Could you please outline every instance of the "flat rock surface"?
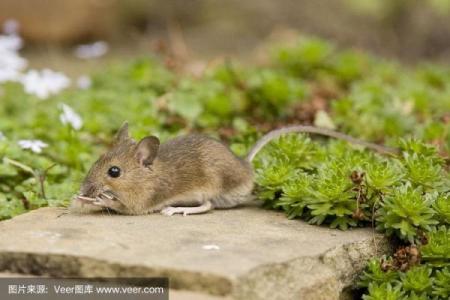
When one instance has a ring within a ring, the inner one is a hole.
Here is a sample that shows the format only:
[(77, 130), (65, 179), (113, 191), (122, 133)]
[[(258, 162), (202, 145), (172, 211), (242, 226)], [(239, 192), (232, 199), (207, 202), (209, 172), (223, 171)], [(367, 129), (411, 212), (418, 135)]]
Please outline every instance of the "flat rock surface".
[(178, 215), (170, 217), (158, 214), (142, 216), (125, 216), (105, 213), (85, 215), (71, 213), (61, 208), (42, 208), (0, 223), (0, 271), (6, 271), (48, 276), (76, 276), (85, 277), (108, 276), (130, 276), (134, 277), (169, 276), (171, 289), (184, 290), (186, 294), (195, 293), (220, 297), (239, 299), (342, 299), (344, 289), (350, 285), (369, 257), (387, 250), (386, 242), (378, 235), (374, 235), (370, 229), (357, 229), (342, 231), (307, 224), (298, 220), (288, 220), (283, 213), (265, 210), (258, 207), (246, 207), (229, 210), (216, 210), (206, 214), (183, 217)]

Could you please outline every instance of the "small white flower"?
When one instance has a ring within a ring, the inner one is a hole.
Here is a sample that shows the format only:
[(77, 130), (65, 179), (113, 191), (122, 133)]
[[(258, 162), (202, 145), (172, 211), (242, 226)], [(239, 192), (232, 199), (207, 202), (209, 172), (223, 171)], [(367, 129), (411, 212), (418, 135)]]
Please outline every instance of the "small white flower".
[(78, 114), (69, 106), (63, 103), (59, 106), (62, 110), (62, 112), (59, 117), (60, 117), (60, 121), (64, 124), (69, 124), (73, 129), (78, 130), (83, 126), (83, 122), (82, 119), (79, 114)]
[(204, 245), (203, 244), (202, 249), (207, 250), (220, 250), (220, 247), (218, 245), (210, 244), (208, 245)]
[[(19, 81), (21, 77), (21, 74), (17, 71), (13, 69), (8, 68), (2, 69), (0, 66), (0, 83), (10, 81)], [(0, 62), (1, 65), (1, 61)], [(0, 59), (1, 60), (1, 57)]]
[(8, 19), (4, 21), (3, 26), (3, 32), (10, 35), (18, 33), (20, 26), (19, 22), (17, 20), (13, 19)]
[(87, 89), (91, 87), (92, 83), (92, 82), (89, 76), (83, 75), (77, 79), (77, 84), (78, 88), (83, 89)]
[(27, 61), (19, 56), (15, 52), (11, 51), (5, 50), (0, 49), (0, 82), (13, 81), (18, 81), (21, 76), (21, 71), (27, 66)]
[(23, 41), (21, 37), (15, 34), (10, 34), (12, 35), (0, 35), (0, 50), (2, 50), (17, 51), (21, 49), (23, 45)]
[(104, 55), (108, 52), (109, 48), (108, 44), (106, 42), (102, 41), (98, 41), (91, 44), (80, 45), (78, 46), (74, 49), (74, 55), (79, 58), (82, 59), (92, 59), (100, 57)]
[(0, 82), (13, 81), (18, 81), (20, 78), (20, 74), (22, 70), (26, 68), (28, 62), (18, 54), (18, 50), (22, 47), (22, 40), (19, 36), (15, 35), (0, 35)]
[(29, 149), (33, 152), (37, 153), (41, 153), (43, 148), (47, 147), (49, 145), (39, 140), (19, 140), (18, 143), (19, 146), (24, 149)]
[(19, 55), (18, 51), (22, 48), (23, 44), (23, 39), (16, 33), (17, 25), (17, 21), (15, 25), (14, 20), (9, 20), (5, 22), (3, 30), (8, 34), (4, 35), (0, 35), (0, 83), (8, 81), (19, 81), (21, 76), (21, 72), (25, 69), (27, 65), (27, 61)]
[(0, 141), (6, 140), (6, 138), (4, 134), (0, 131)]
[(24, 87), (26, 93), (34, 95), (41, 99), (46, 99), (50, 96), (58, 93), (62, 90), (66, 88), (70, 85), (70, 80), (67, 76), (62, 73), (53, 71), (48, 69), (41, 70), (43, 71), (32, 70), (28, 71), (20, 80)]

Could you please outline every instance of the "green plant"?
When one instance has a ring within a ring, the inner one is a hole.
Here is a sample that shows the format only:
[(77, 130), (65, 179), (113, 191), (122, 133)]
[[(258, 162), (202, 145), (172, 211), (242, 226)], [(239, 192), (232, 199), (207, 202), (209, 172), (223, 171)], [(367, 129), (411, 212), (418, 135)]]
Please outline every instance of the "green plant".
[(432, 208), (433, 203), (431, 197), (424, 196), (419, 188), (413, 189), (410, 185), (406, 184), (394, 190), (391, 195), (386, 196), (379, 211), (378, 224), (378, 229), (386, 231), (388, 235), (392, 235), (394, 232), (402, 238), (408, 239), (412, 243), (419, 230), (430, 230), (432, 225), (439, 223), (434, 217), (435, 212)]
[(381, 260), (373, 258), (369, 261), (358, 282), (358, 285), (362, 287), (368, 287), (371, 283), (375, 284), (392, 283), (396, 281), (399, 277), (399, 273), (389, 267), (383, 268), (382, 264), (386, 264), (388, 266), (392, 266), (392, 258), (383, 257)]
[(368, 293), (367, 295), (363, 295), (363, 299), (366, 300), (394, 300), (401, 299), (403, 295), (403, 294), (399, 286), (392, 286), (391, 284), (387, 283), (383, 283), (379, 285), (374, 283), (371, 283), (368, 288)]
[(446, 267), (436, 272), (435, 283), (433, 287), (432, 295), (438, 298), (444, 299), (450, 295), (450, 268)]
[(383, 297), (398, 297), (396, 299), (447, 299), (449, 294), (450, 273), (448, 267), (437, 269), (427, 265), (420, 265), (411, 267), (406, 273), (398, 270), (394, 268), (395, 263), (392, 258), (382, 258), (381, 260), (375, 259), (370, 260), (365, 270), (364, 270), (358, 283), (359, 286), (367, 288), (368, 286), (367, 294), (363, 296), (363, 299), (380, 299)]
[(427, 244), (421, 247), (422, 259), (428, 263), (437, 266), (441, 266), (450, 265), (450, 229), (446, 226), (441, 226), (437, 229), (435, 229), (428, 233), (427, 238)]
[(400, 276), (402, 284), (403, 290), (413, 292), (419, 294), (426, 293), (430, 291), (432, 286), (433, 280), (431, 276), (432, 270), (424, 265), (419, 267), (415, 267), (411, 269), (405, 273), (401, 273)]
[(441, 224), (443, 224), (450, 225), (450, 198), (449, 194), (441, 194), (436, 200), (433, 207), (437, 214), (437, 216)]

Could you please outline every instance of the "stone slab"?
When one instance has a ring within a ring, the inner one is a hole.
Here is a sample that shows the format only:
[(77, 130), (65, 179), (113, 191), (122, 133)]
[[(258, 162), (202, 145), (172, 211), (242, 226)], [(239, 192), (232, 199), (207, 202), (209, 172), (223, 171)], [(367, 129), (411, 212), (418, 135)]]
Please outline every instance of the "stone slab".
[(288, 220), (283, 213), (265, 210), (258, 207), (244, 207), (230, 210), (218, 210), (201, 215), (167, 217), (159, 214), (140, 216), (126, 216), (106, 213), (85, 215), (70, 213), (64, 208), (42, 208), (0, 223), (0, 271), (5, 271), (46, 276), (78, 276), (82, 277), (113, 276), (147, 277), (154, 276), (169, 276), (171, 289), (184, 290), (178, 293), (198, 293), (212, 297), (225, 297), (231, 299), (342, 299), (343, 293), (364, 265), (366, 260), (374, 255), (388, 250), (387, 243), (380, 235), (374, 235), (371, 229), (356, 229), (345, 231), (334, 230), (324, 227), (310, 225), (298, 220)]

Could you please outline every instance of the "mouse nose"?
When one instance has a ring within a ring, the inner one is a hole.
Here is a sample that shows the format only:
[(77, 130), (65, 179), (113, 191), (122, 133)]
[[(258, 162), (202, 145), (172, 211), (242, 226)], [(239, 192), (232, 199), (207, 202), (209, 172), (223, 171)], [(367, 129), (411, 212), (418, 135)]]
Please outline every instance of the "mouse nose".
[(95, 196), (96, 191), (97, 189), (95, 185), (89, 182), (84, 182), (81, 188), (81, 190), (80, 192), (82, 196), (86, 196), (91, 197)]

